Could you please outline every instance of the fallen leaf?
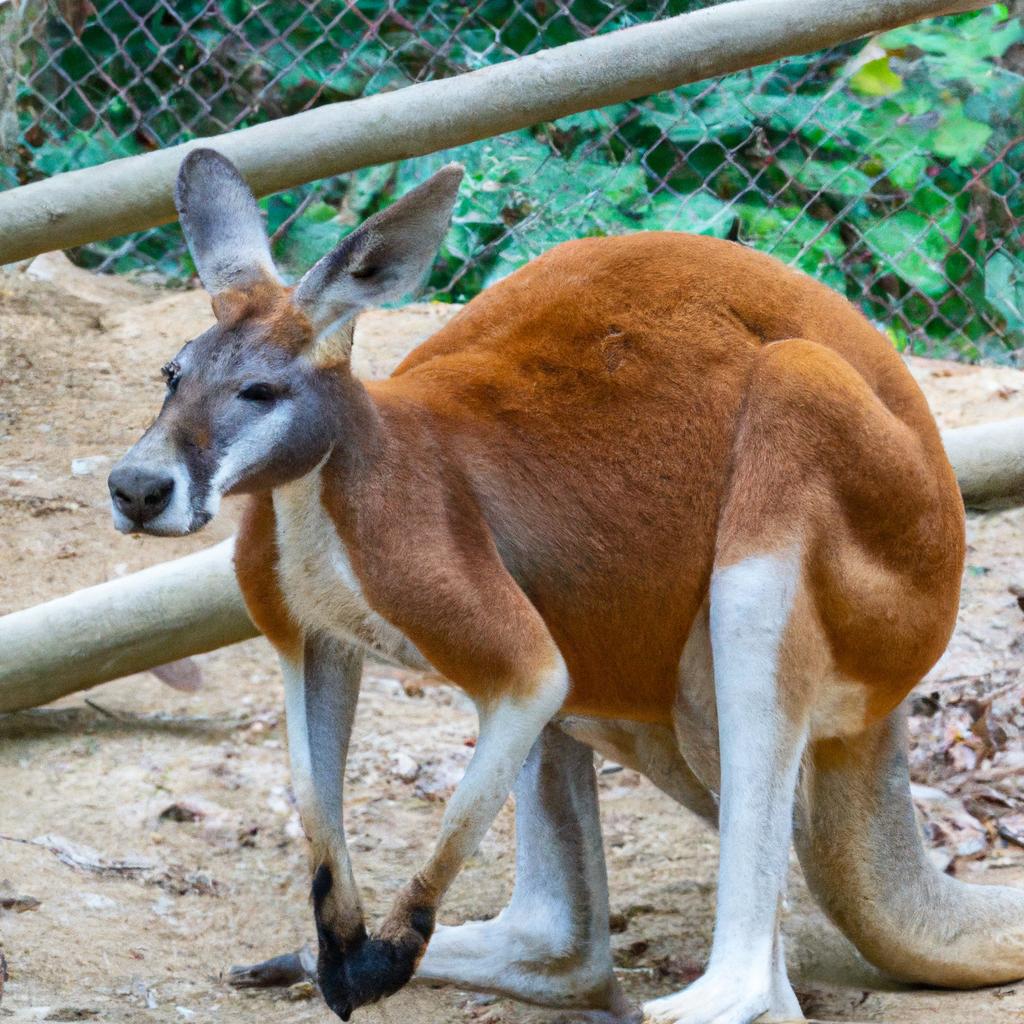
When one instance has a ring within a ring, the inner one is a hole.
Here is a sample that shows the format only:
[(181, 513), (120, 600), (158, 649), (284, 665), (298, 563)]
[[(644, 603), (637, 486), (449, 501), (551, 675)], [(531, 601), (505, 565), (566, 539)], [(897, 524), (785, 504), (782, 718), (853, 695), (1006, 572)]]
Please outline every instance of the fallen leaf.
[(0, 894), (0, 910), (3, 910), (15, 913), (21, 913), (37, 909), (41, 905), (41, 901), (35, 897), (25, 896), (6, 895)]
[(1002, 838), (1024, 848), (1024, 814), (1019, 813), (1000, 817), (997, 822), (997, 831)]
[(203, 680), (202, 671), (198, 663), (194, 658), (187, 657), (182, 659), (152, 668), (150, 672), (162, 682), (174, 689), (181, 692), (192, 693), (197, 691), (201, 688)]

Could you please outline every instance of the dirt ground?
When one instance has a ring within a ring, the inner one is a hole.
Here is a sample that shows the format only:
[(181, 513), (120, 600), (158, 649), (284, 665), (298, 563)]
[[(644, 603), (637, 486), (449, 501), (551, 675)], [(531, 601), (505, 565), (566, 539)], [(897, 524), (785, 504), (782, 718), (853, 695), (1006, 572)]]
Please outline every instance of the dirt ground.
[[(312, 935), (304, 844), (289, 789), (279, 675), (269, 646), (262, 639), (196, 658), (203, 684), (193, 693), (172, 688), (148, 672), (66, 698), (47, 708), (0, 718), (0, 898), (32, 898), (0, 914), (0, 944), (10, 967), (0, 1020), (77, 1020), (280, 1024), (334, 1019), (307, 986), (284, 992), (237, 992), (225, 983), (226, 968), (295, 948)], [(232, 507), (198, 538), (174, 540), (120, 536), (111, 528), (105, 481), (109, 467), (148, 423), (160, 402), (159, 366), (209, 321), (208, 303), (202, 293), (167, 291), (75, 271), (60, 257), (44, 257), (27, 270), (0, 276), (0, 614), (181, 555), (232, 533)], [(951, 649), (920, 689), (914, 705), (915, 771), (926, 828), (937, 861), (963, 878), (1024, 884), (1024, 807), (1017, 801), (1024, 768), (1024, 616), (1010, 587), (1024, 584), (1024, 510), (971, 516), (962, 614)], [(377, 916), (423, 855), (471, 749), (475, 721), (463, 698), (414, 674), (371, 665), (364, 685), (349, 771), (348, 822), (357, 873), (371, 917)], [(717, 852), (716, 836), (634, 774), (605, 763), (600, 778), (617, 962), (627, 994), (639, 1000), (677, 988), (693, 978), (709, 949)], [(791, 975), (808, 1015), (834, 1020), (1003, 1024), (1024, 1019), (1024, 985), (966, 993), (901, 990), (867, 968), (813, 904), (795, 867), (787, 920)], [(1024, 373), (914, 360), (913, 367), (944, 426), (1024, 414)], [(570, 1018), (449, 990), (412, 987), (357, 1019), (412, 1024), (467, 1021), (510, 1024)], [(452, 892), (442, 917), (447, 922), (492, 915), (504, 904), (512, 881), (512, 817), (508, 807)], [(443, 321), (447, 307), (422, 306), (366, 319), (356, 341), (363, 372), (385, 372), (403, 350)], [(68, 865), (75, 857), (101, 861), (92, 870)]]

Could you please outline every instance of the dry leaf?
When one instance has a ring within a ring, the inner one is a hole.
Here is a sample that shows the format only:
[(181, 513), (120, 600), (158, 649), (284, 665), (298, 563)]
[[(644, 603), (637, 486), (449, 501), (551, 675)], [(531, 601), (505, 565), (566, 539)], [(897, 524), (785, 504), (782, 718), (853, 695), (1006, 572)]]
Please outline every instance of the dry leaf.
[(37, 909), (41, 905), (41, 901), (35, 897), (26, 896), (4, 895), (0, 894), (0, 910), (16, 913), (21, 913)]
[(62, 16), (72, 30), (75, 36), (80, 38), (88, 16), (95, 13), (95, 8), (89, 0), (58, 0), (58, 7)]
[(202, 671), (198, 663), (194, 658), (188, 657), (152, 668), (151, 673), (167, 685), (174, 689), (182, 692), (191, 693), (198, 691), (202, 685)]

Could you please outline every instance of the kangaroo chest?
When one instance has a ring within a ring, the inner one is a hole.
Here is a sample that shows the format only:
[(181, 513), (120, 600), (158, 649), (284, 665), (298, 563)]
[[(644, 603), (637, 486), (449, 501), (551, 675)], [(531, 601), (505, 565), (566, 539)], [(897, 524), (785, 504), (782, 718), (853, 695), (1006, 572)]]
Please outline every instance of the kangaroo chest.
[(300, 479), (276, 489), (273, 493), (278, 560), (277, 571), (280, 588), (290, 612), (305, 632), (323, 632), (349, 643), (354, 643), (387, 660), (418, 668), (429, 667), (424, 658), (399, 630), (369, 607), (351, 563), (348, 552), (322, 502), (320, 471), (315, 471)]

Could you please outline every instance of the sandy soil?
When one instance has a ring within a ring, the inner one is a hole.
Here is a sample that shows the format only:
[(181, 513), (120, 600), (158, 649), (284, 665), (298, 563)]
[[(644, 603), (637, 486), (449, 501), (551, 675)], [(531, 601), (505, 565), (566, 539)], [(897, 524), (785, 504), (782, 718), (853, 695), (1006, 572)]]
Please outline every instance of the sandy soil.
[[(0, 945), (10, 968), (0, 1019), (183, 1022), (301, 1022), (334, 1020), (308, 987), (286, 992), (235, 992), (223, 981), (226, 967), (291, 949), (312, 936), (304, 844), (289, 791), (279, 677), (270, 648), (260, 640), (200, 657), (203, 685), (196, 693), (178, 692), (146, 673), (67, 698), (48, 708), (0, 718), (0, 894), (39, 899), (36, 910), (0, 912)], [(199, 292), (166, 292), (70, 270), (60, 258), (46, 257), (25, 272), (0, 277), (0, 612), (10, 611), (201, 547), (232, 532), (231, 507), (199, 539), (165, 540), (120, 537), (110, 527), (105, 480), (110, 463), (135, 439), (160, 403), (159, 365), (208, 321), (208, 302)], [(372, 665), (367, 674), (351, 760), (348, 822), (358, 874), (371, 915), (378, 914), (421, 857), (470, 752), (474, 718), (459, 695), (412, 674)], [(717, 851), (716, 836), (632, 773), (606, 767), (600, 782), (620, 975), (629, 994), (639, 999), (666, 992), (694, 977), (709, 948)], [(916, 763), (920, 781), (964, 787), (1003, 755), (983, 750), (971, 765), (972, 740), (947, 735), (962, 689), (981, 694), (1022, 677), (1024, 620), (1010, 586), (1024, 583), (1024, 511), (971, 516), (969, 560), (960, 625), (949, 652), (922, 687), (919, 700), (943, 703), (943, 714), (921, 715)], [(795, 868), (787, 921), (791, 973), (808, 1015), (837, 1020), (1003, 1024), (1024, 1019), (1024, 985), (965, 994), (899, 990), (869, 970), (811, 902)], [(915, 360), (913, 367), (944, 425), (1024, 414), (1024, 373)], [(359, 1018), (418, 1024), (438, 1021), (525, 1024), (553, 1017), (512, 1003), (440, 989), (411, 988)], [(451, 921), (494, 915), (511, 889), (512, 818), (508, 808), (455, 887), (442, 918)], [(446, 307), (429, 306), (366, 319), (357, 342), (364, 372), (384, 372), (413, 337), (423, 337), (444, 319)], [(1024, 850), (988, 833), (979, 852), (956, 850), (935, 825), (936, 856), (964, 878), (1024, 884)], [(70, 867), (54, 851), (76, 852), (70, 840), (137, 869), (96, 871)]]

